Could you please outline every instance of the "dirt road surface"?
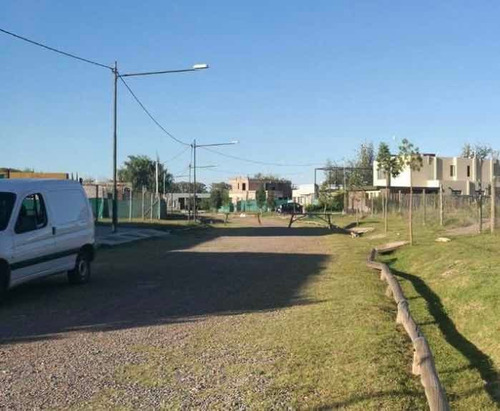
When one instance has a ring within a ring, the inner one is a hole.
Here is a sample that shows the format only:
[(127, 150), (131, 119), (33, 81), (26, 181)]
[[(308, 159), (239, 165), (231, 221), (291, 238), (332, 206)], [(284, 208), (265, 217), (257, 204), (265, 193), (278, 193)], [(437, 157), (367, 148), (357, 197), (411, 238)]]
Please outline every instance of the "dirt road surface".
[[(139, 409), (211, 409), (222, 408), (251, 409), (358, 406), (363, 409), (367, 400), (371, 406), (413, 408), (422, 396), (406, 369), (411, 360), (411, 350), (401, 350), (405, 341), (394, 332), (393, 308), (378, 284), (378, 280), (363, 267), (369, 245), (318, 227), (286, 227), (287, 221), (268, 219), (259, 227), (254, 219), (246, 218), (224, 226), (189, 231), (100, 251), (93, 267), (92, 282), (84, 286), (70, 286), (63, 275), (14, 288), (0, 310), (0, 409)], [(341, 247), (333, 254), (332, 241), (336, 237)], [(381, 358), (377, 347), (382, 347), (388, 355)]]

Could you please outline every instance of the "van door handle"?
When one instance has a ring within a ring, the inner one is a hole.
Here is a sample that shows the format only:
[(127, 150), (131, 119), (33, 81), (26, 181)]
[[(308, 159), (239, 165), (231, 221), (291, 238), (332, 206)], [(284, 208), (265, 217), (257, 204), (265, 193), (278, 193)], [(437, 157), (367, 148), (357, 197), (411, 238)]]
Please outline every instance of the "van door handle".
[(56, 233), (56, 227), (52, 227), (52, 234), (55, 235)]

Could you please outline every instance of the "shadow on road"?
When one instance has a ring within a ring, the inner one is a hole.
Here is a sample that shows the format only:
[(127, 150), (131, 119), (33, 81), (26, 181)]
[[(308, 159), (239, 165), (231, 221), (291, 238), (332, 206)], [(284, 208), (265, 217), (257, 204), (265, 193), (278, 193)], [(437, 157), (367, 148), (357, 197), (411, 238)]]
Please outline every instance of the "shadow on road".
[(200, 252), (193, 251), (192, 247), (220, 236), (283, 236), (293, 232), (296, 236), (319, 236), (330, 232), (320, 228), (290, 229), (275, 227), (255, 228), (208, 229), (146, 241), (112, 249), (103, 250), (95, 263), (92, 282), (84, 286), (68, 286), (65, 276), (56, 276), (13, 289), (0, 309), (0, 344), (43, 339), (57, 338), (60, 334), (77, 330), (102, 331), (139, 327), (176, 322), (195, 321), (202, 315), (230, 315), (250, 312), (271, 310), (301, 304), (317, 303), (301, 297), (301, 289), (310, 277), (317, 275), (326, 263), (329, 255), (255, 252), (218, 252), (219, 250)]

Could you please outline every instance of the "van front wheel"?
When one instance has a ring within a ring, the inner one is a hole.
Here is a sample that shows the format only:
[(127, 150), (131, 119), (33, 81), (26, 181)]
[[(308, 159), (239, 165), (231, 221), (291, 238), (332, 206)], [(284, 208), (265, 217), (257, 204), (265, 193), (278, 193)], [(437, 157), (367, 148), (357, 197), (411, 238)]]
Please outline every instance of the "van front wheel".
[(90, 259), (87, 253), (80, 252), (79, 256), (78, 254), (74, 270), (68, 271), (68, 279), (71, 284), (83, 284), (87, 283), (90, 279), (91, 273), (91, 268)]

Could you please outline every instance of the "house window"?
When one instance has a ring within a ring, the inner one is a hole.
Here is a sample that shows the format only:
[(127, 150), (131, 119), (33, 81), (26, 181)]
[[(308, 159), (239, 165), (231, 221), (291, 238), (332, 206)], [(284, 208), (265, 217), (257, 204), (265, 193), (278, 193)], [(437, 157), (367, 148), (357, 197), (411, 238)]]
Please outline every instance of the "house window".
[(455, 175), (455, 165), (450, 165), (450, 177), (454, 177)]
[(380, 179), (385, 179), (385, 171), (382, 169), (378, 169), (377, 172), (377, 178)]
[(237, 189), (239, 190), (240, 189), (240, 185), (238, 182), (237, 184)]
[(470, 177), (470, 167), (468, 164), (467, 169), (467, 177)]
[(245, 191), (246, 191), (246, 183), (242, 183), (242, 190)]
[(47, 217), (44, 202), (40, 194), (34, 194), (28, 196), (23, 200), (15, 227), (15, 232), (18, 234), (36, 230), (45, 227), (47, 224)]

